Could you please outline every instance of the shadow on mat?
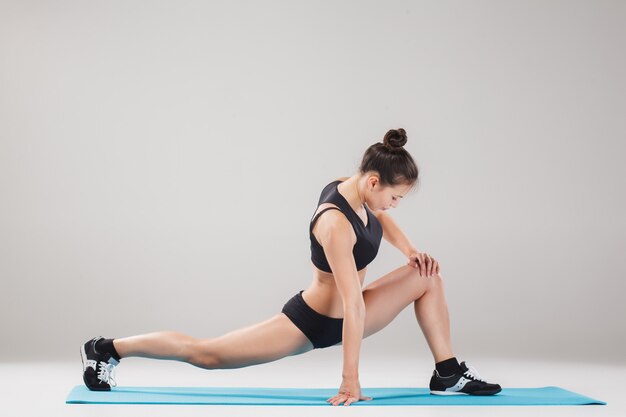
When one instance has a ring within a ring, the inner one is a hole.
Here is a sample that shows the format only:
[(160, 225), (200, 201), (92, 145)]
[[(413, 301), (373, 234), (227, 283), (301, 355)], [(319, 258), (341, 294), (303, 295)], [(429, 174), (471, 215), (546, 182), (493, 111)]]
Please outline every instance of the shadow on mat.
[[(300, 393), (295, 393), (291, 395), (286, 394), (280, 395), (270, 393), (264, 394), (240, 393), (233, 393), (223, 392), (219, 393), (184, 391), (167, 391), (161, 390), (157, 391), (130, 389), (113, 389), (112, 392), (148, 395), (152, 394), (157, 395), (188, 396), (202, 398), (222, 397), (239, 398), (272, 399), (303, 401), (320, 401), (324, 402), (335, 395), (337, 391), (332, 391), (324, 395), (320, 394), (314, 395), (303, 395)], [(373, 400), (389, 400), (410, 398), (433, 397), (430, 393), (422, 394), (418, 393), (412, 394), (407, 393), (405, 394), (380, 394), (373, 397)], [(364, 395), (368, 395), (366, 392)]]

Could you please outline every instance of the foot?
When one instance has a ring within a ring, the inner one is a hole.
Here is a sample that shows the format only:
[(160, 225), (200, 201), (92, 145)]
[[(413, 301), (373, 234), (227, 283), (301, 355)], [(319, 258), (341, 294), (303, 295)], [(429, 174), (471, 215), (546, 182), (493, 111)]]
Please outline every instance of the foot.
[(98, 352), (95, 347), (96, 342), (103, 338), (100, 336), (87, 341), (81, 348), (81, 357), (83, 365), (83, 379), (86, 386), (93, 391), (110, 391), (112, 386), (117, 385), (113, 377), (114, 367), (120, 363), (109, 354)]
[(473, 367), (468, 368), (464, 362), (461, 363), (461, 372), (450, 376), (442, 376), (435, 370), (431, 379), (430, 384), (431, 394), (438, 395), (494, 395), (501, 391), (500, 385), (488, 383), (484, 381)]

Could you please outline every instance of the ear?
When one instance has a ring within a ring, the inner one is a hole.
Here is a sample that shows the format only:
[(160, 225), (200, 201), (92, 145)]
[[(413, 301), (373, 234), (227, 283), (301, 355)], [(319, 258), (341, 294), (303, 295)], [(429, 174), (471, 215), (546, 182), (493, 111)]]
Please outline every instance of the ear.
[(380, 184), (380, 180), (378, 176), (376, 175), (370, 175), (368, 179), (368, 189), (369, 187), (372, 191), (375, 186)]

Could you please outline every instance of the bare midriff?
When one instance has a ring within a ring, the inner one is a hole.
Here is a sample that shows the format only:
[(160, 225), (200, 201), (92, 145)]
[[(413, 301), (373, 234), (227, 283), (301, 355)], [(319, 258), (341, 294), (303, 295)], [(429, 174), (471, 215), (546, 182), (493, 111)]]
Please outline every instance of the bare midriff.
[[(335, 279), (333, 274), (321, 270), (312, 265), (313, 273), (313, 280), (310, 286), (302, 294), (304, 301), (315, 311), (326, 316), (334, 318), (343, 318), (343, 302), (338, 290)], [(357, 271), (362, 288), (365, 277), (367, 267)]]

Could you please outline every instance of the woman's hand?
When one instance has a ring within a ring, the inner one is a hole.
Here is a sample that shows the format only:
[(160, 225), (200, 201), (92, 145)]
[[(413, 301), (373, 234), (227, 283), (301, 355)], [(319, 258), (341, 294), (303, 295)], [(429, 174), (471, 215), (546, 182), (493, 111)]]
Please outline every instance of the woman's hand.
[(361, 391), (360, 384), (358, 379), (348, 379), (344, 378), (340, 388), (339, 389), (339, 393), (326, 401), (331, 403), (334, 406), (341, 405), (339, 404), (344, 403), (344, 406), (348, 406), (352, 403), (357, 402), (361, 400), (365, 400), (367, 401), (372, 400), (372, 397), (367, 397), (361, 396)]
[(407, 264), (413, 267), (418, 269), (421, 276), (424, 277), (428, 277), (439, 274), (439, 263), (427, 253), (422, 253), (415, 251), (410, 254)]

